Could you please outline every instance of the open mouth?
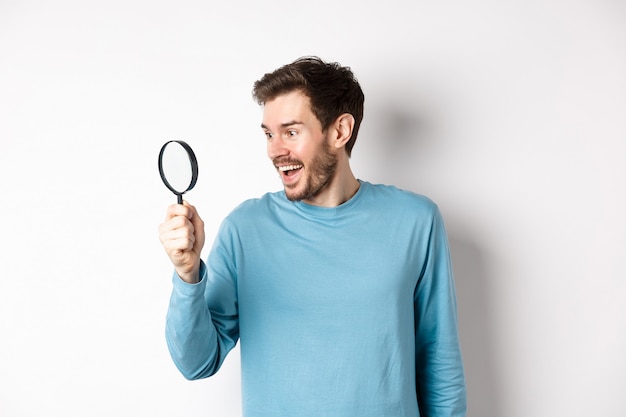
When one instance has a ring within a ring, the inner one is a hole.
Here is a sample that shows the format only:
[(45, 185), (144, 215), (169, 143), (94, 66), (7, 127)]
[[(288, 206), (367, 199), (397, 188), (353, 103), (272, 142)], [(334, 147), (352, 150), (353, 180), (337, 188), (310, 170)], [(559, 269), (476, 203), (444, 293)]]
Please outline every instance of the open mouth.
[(293, 176), (299, 172), (303, 167), (303, 165), (298, 164), (296, 165), (291, 165), (281, 166), (277, 167), (278, 171), (284, 176), (289, 178)]

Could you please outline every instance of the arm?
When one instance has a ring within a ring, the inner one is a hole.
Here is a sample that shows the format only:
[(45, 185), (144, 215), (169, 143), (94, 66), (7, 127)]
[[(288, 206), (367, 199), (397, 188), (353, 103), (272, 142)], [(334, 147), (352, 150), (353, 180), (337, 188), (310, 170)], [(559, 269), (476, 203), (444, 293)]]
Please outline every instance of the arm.
[(421, 415), (425, 417), (463, 417), (466, 412), (466, 393), (464, 371), (458, 337), (457, 322), (456, 299), (448, 245), (445, 229), (439, 211), (435, 210), (427, 248), (426, 263), (415, 291), (416, 361), (417, 394)]
[(227, 354), (236, 345), (239, 334), (235, 286), (230, 281), (214, 278), (210, 280), (207, 266), (201, 261), (200, 272), (200, 282), (196, 284), (187, 284), (175, 273), (173, 279), (173, 288), (166, 320), (166, 341), (173, 361), (184, 377), (191, 380), (208, 377), (216, 373), (222, 364)]
[(204, 241), (204, 225), (194, 207), (186, 204), (170, 206), (165, 222), (160, 227), (160, 239), (175, 268), (172, 293), (166, 320), (166, 340), (173, 361), (184, 376), (188, 379), (197, 379), (207, 377), (217, 372), (227, 354), (238, 341), (237, 292), (233, 277), (232, 258), (225, 249), (225, 240), (228, 235), (222, 227), (208, 261), (213, 268), (208, 268), (200, 259), (200, 254)]

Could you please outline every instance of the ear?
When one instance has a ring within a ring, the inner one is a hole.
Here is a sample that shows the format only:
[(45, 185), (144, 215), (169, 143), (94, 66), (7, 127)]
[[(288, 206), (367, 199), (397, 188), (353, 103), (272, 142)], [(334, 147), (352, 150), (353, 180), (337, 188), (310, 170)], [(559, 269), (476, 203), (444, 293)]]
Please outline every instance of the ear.
[(333, 126), (335, 135), (333, 139), (333, 146), (338, 149), (345, 146), (350, 139), (352, 135), (353, 130), (355, 121), (354, 117), (348, 113), (344, 113), (337, 118)]

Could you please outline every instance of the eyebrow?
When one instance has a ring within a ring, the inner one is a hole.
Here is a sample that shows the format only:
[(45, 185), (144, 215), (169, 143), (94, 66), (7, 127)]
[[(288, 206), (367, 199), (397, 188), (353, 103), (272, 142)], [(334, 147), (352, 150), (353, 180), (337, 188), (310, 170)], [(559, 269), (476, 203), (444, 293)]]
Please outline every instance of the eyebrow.
[[(281, 122), (280, 127), (283, 128), (289, 127), (295, 125), (300, 125), (304, 124), (303, 122), (295, 120), (293, 120), (288, 122), (282, 123)], [(270, 130), (266, 125), (262, 123), (261, 126), (261, 128), (268, 130)]]

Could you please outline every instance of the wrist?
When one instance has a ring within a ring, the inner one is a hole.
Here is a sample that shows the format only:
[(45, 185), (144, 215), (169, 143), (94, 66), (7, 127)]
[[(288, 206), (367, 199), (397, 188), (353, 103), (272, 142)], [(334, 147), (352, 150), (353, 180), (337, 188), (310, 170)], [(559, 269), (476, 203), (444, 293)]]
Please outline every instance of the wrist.
[(197, 284), (200, 280), (200, 264), (190, 269), (182, 269), (176, 268), (176, 272), (180, 279), (185, 282), (191, 284)]

